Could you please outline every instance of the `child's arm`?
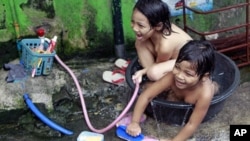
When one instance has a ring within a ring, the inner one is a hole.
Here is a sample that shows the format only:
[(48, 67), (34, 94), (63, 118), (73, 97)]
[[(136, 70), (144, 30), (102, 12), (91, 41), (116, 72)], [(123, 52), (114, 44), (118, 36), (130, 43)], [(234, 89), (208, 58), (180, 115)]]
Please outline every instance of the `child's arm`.
[(207, 94), (203, 93), (201, 97), (201, 99), (200, 97), (195, 105), (195, 107), (193, 113), (191, 115), (189, 120), (186, 124), (177, 135), (177, 136), (174, 137), (172, 141), (183, 141), (187, 140), (190, 136), (192, 136), (199, 126), (206, 115), (209, 107), (210, 105), (211, 100), (213, 96), (213, 94)]
[[(139, 123), (140, 119), (148, 104), (151, 100), (159, 94), (166, 89), (170, 87), (171, 83), (172, 83), (173, 77), (172, 73), (169, 73), (166, 75), (158, 81), (155, 82), (147, 88), (146, 88), (144, 92), (140, 94), (136, 103), (133, 113), (132, 122), (127, 128), (127, 133), (128, 133), (133, 136), (140, 134), (141, 130), (139, 127)], [(136, 127), (136, 131), (135, 129)]]

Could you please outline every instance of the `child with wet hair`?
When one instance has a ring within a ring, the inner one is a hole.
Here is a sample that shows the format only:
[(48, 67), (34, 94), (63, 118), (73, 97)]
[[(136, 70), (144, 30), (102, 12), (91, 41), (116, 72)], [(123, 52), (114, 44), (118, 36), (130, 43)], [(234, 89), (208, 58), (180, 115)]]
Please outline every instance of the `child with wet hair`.
[[(131, 123), (127, 127), (126, 132), (132, 136), (138, 136), (141, 132), (141, 128), (139, 124), (140, 118), (142, 116), (145, 109), (151, 100), (163, 92), (171, 89), (175, 96), (175, 98), (186, 103), (192, 104), (194, 105), (194, 109), (188, 121), (185, 125), (180, 131), (171, 141), (183, 141), (187, 140), (196, 131), (198, 127), (201, 123), (206, 115), (212, 99), (214, 95), (218, 90), (218, 86), (216, 82), (212, 81), (211, 76), (214, 70), (215, 55), (215, 51), (214, 46), (207, 41), (192, 40), (185, 44), (181, 49), (177, 59), (174, 66), (173, 70), (164, 76), (159, 80), (153, 83), (142, 92), (139, 96), (137, 101), (132, 115), (132, 119)], [(170, 141), (169, 139), (162, 139), (159, 141)]]
[(150, 81), (156, 81), (172, 70), (180, 49), (182, 48), (185, 43), (193, 39), (189, 35), (180, 28), (174, 24), (170, 20), (170, 11), (167, 4), (161, 0), (138, 0), (134, 6), (131, 21), (131, 26), (136, 36), (135, 46), (140, 63), (143, 68), (135, 73), (132, 77), (134, 81), (136, 80), (140, 82), (142, 81), (142, 76), (146, 75)]

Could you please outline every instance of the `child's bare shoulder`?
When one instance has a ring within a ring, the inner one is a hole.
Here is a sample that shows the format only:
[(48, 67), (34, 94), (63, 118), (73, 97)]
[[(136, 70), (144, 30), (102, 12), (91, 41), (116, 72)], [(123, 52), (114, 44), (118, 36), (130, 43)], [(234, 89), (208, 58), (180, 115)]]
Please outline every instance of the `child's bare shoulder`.
[(200, 98), (203, 99), (212, 99), (212, 98), (217, 91), (218, 91), (218, 87), (217, 83), (210, 80), (206, 82), (201, 86), (199, 92), (200, 90), (200, 96), (201, 94)]

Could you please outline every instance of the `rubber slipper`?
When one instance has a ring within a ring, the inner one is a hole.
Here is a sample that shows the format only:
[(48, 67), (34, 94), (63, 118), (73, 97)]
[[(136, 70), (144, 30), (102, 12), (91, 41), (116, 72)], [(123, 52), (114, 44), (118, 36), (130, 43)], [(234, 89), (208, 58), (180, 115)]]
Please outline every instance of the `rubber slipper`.
[[(117, 127), (121, 125), (126, 126), (131, 123), (132, 117), (132, 112), (128, 113), (116, 124)], [(143, 114), (140, 120), (140, 123), (146, 122), (145, 121), (147, 117), (145, 114)]]
[(119, 73), (125, 75), (126, 71), (122, 69), (116, 69), (112, 71), (114, 73), (112, 74)]
[(115, 72), (111, 71), (104, 71), (102, 76), (103, 80), (112, 84), (119, 85), (123, 85), (125, 82), (125, 76), (123, 74), (113, 71)]
[(126, 133), (126, 126), (121, 126), (123, 125), (119, 126), (118, 126), (116, 130), (116, 134), (118, 137), (127, 141), (143, 141), (144, 135), (143, 134), (139, 134), (139, 135), (135, 137), (130, 135)]
[(131, 61), (128, 61), (120, 58), (115, 61), (115, 66), (117, 66), (117, 67), (122, 69), (125, 70), (126, 70), (126, 69), (128, 66), (130, 62)]

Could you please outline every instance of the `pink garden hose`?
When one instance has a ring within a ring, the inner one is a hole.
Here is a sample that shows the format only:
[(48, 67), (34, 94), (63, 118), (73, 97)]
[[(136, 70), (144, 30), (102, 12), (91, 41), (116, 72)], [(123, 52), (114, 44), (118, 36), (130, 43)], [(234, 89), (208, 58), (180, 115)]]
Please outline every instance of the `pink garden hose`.
[(102, 129), (97, 129), (93, 127), (90, 121), (86, 107), (86, 106), (82, 92), (81, 88), (78, 81), (76, 77), (70, 68), (66, 65), (63, 62), (56, 54), (55, 56), (56, 60), (66, 69), (73, 79), (75, 84), (77, 88), (79, 93), (78, 92), (81, 102), (82, 110), (88, 127), (89, 127), (91, 131), (98, 133), (103, 133), (109, 130), (116, 125), (117, 122), (121, 120), (123, 116), (127, 113), (130, 108), (135, 100), (136, 99), (139, 88), (139, 83), (136, 83), (136, 86), (133, 94), (131, 99), (125, 108), (117, 118), (110, 124), (104, 128)]

